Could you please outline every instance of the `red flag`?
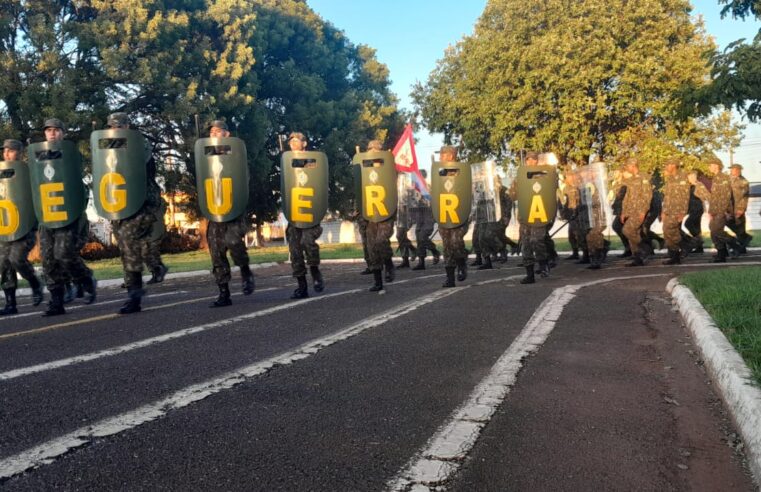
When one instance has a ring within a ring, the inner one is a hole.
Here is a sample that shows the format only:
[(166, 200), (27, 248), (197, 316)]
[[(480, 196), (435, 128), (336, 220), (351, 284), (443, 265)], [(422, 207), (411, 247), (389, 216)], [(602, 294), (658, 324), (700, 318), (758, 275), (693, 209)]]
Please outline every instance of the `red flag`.
[(395, 163), (397, 171), (404, 172), (416, 172), (418, 169), (418, 164), (414, 145), (414, 141), (411, 124), (408, 124), (399, 140), (394, 148), (393, 153), (395, 157)]

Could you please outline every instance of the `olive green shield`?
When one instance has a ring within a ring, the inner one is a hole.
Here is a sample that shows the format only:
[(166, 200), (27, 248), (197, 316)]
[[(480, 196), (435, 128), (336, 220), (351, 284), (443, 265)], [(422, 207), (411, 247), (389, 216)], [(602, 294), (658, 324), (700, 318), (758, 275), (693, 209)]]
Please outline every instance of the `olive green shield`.
[(354, 156), (354, 163), (360, 167), (361, 175), (362, 216), (368, 221), (377, 223), (393, 217), (396, 212), (398, 203), (397, 190), (397, 176), (393, 154), (389, 151), (370, 151), (358, 154)]
[(453, 162), (434, 162), (431, 171), (431, 203), (434, 219), (438, 224), (440, 228), (449, 229), (458, 227), (467, 223), (471, 212), (472, 200), (472, 180), (470, 167), (467, 163)]
[(519, 219), (521, 223), (529, 225), (546, 225), (555, 220), (557, 208), (557, 192), (558, 186), (557, 167), (549, 165), (542, 166), (519, 166), (516, 184), (518, 196)]
[(17, 240), (23, 237), (33, 229), (37, 222), (34, 210), (28, 166), (22, 161), (0, 161), (0, 241), (8, 242)]
[(30, 178), (35, 214), (40, 225), (51, 229), (62, 228), (76, 221), (84, 211), (86, 204), (86, 189), (82, 181), (82, 158), (73, 141), (63, 141), (61, 142), (42, 142), (30, 145), (28, 149)]
[(281, 186), (283, 213), (289, 223), (298, 228), (309, 228), (320, 224), (328, 209), (329, 176), (328, 161), (325, 153), (316, 151), (286, 151), (281, 158)]
[(212, 222), (227, 222), (237, 219), (245, 212), (249, 199), (249, 171), (247, 161), (247, 152), (245, 144), (241, 139), (233, 137), (223, 138), (204, 138), (196, 140), (195, 147), (196, 178), (199, 204), (202, 214)]
[(147, 183), (147, 174), (146, 163), (150, 157), (144, 136), (139, 131), (128, 129), (107, 129), (92, 132), (90, 140), (92, 156), (93, 190), (94, 205), (98, 214), (102, 217), (111, 220), (118, 220), (130, 217), (139, 211), (146, 199)]

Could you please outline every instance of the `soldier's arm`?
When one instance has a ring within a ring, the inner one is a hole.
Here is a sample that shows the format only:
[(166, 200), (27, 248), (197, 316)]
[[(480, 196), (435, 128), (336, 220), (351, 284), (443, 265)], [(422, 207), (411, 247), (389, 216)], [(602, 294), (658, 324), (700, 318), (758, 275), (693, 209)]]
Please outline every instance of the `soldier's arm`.
[(749, 182), (743, 178), (738, 184), (736, 192), (733, 187), (733, 192), (735, 203), (735, 212), (738, 217), (742, 216), (747, 210), (749, 197)]

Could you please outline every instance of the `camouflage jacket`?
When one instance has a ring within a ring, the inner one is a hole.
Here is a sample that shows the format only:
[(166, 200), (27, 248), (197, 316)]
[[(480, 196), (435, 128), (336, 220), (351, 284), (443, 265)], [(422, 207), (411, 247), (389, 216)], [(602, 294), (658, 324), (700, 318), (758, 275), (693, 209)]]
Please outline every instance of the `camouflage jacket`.
[(688, 180), (686, 174), (682, 172), (678, 172), (675, 176), (666, 176), (664, 182), (662, 212), (664, 215), (677, 216), (682, 216), (686, 215), (688, 210), (690, 197), (690, 191), (691, 185)]
[(629, 217), (636, 217), (647, 214), (652, 200), (653, 188), (650, 175), (646, 173), (640, 173), (622, 181), (621, 186), (626, 186), (626, 193), (623, 200), (622, 209), (622, 216)]
[(727, 174), (720, 172), (712, 178), (712, 182), (709, 200), (709, 212), (712, 214), (732, 213), (732, 192), (730, 178)]
[(578, 187), (574, 186), (567, 185), (563, 190), (563, 194), (565, 197), (565, 207), (569, 209), (573, 210), (577, 209), (580, 203), (580, 195)]
[(748, 207), (749, 193), (750, 193), (749, 182), (742, 176), (731, 178), (731, 184), (732, 198), (735, 212), (740, 212), (745, 213)]

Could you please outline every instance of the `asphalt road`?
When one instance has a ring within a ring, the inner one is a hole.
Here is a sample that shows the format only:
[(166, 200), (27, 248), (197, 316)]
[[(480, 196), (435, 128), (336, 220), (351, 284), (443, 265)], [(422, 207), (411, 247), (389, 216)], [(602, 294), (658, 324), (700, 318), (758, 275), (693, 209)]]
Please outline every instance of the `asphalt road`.
[[(235, 295), (231, 308), (209, 309), (216, 292), (209, 279), (168, 280), (150, 290), (142, 314), (116, 316), (125, 294), (119, 289), (101, 289), (96, 305), (69, 304), (67, 315), (46, 320), (23, 299), (19, 315), (0, 319), (0, 490), (427, 490), (429, 486), (457, 490), (754, 490), (737, 438), (665, 291), (666, 282), (677, 273), (696, 268), (714, 268), (707, 254), (679, 267), (662, 267), (659, 259), (642, 268), (627, 268), (615, 258), (600, 272), (564, 260), (551, 276), (527, 287), (517, 284), (523, 273), (514, 257), (494, 270), (474, 272), (455, 289), (442, 289), (443, 269), (438, 265), (420, 273), (402, 269), (383, 295), (366, 292), (372, 279), (358, 275), (359, 264), (325, 264), (326, 292), (300, 302), (288, 299), (294, 286), (287, 265), (257, 271), (257, 291), (251, 296)], [(761, 256), (752, 254), (717, 268), (761, 263)]]

